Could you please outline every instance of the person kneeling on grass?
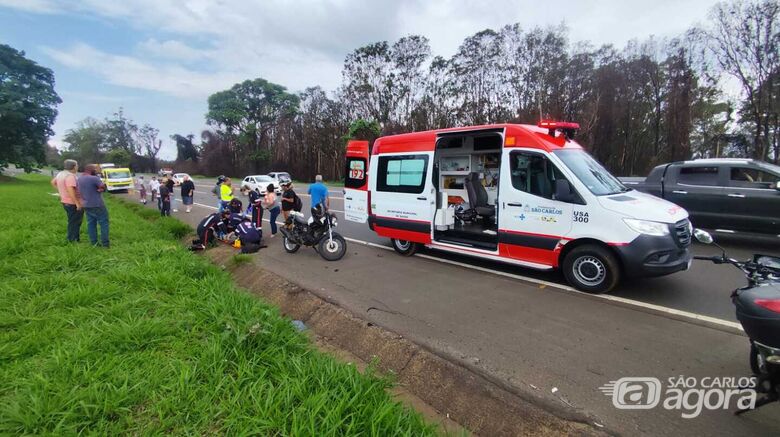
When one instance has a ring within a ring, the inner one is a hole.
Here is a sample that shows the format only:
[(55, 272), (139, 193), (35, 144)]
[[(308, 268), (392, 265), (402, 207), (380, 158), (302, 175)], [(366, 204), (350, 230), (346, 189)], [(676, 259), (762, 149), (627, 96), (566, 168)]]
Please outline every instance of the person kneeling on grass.
[(198, 225), (196, 231), (198, 239), (193, 241), (192, 244), (191, 250), (203, 250), (210, 246), (214, 246), (216, 243), (216, 238), (222, 238), (227, 231), (227, 223), (226, 223), (230, 216), (229, 212), (225, 210), (221, 212), (213, 213), (204, 218)]
[(262, 244), (262, 230), (258, 230), (252, 223), (250, 218), (244, 217), (241, 223), (235, 228), (235, 234), (240, 242), (241, 249), (241, 253), (254, 253), (267, 245)]

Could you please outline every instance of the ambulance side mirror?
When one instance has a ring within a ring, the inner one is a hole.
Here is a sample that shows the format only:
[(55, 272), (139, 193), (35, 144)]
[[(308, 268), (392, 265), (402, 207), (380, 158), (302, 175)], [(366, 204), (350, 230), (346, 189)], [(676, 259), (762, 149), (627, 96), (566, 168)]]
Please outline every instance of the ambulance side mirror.
[(562, 179), (557, 179), (555, 182), (555, 199), (562, 202), (573, 203), (578, 201), (578, 196), (574, 192), (568, 180)]

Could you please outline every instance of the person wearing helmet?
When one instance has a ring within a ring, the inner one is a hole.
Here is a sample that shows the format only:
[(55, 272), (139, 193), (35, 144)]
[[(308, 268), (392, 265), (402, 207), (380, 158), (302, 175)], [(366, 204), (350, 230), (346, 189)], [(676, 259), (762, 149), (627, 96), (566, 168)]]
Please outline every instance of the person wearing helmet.
[(221, 175), (217, 177), (217, 179), (216, 184), (212, 190), (212, 194), (214, 194), (217, 199), (217, 207), (220, 212), (222, 209), (222, 201), (220, 197), (221, 195), (221, 185), (224, 181), (225, 179), (225, 175)]
[(282, 192), (281, 205), (285, 223), (286, 223), (291, 211), (295, 211), (300, 212), (302, 203), (300, 199), (293, 189), (292, 181), (286, 179), (281, 181)]

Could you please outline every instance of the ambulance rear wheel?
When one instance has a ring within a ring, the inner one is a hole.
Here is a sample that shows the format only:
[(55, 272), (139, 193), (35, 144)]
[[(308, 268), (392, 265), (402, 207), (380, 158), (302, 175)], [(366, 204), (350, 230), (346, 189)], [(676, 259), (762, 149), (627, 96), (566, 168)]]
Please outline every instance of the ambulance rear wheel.
[(564, 275), (568, 283), (579, 290), (596, 294), (609, 292), (617, 285), (620, 279), (620, 267), (616, 258), (608, 249), (595, 245), (586, 245), (574, 248), (565, 258), (562, 266)]
[(419, 248), (419, 244), (417, 243), (405, 240), (391, 239), (392, 246), (396, 252), (404, 256), (412, 256), (417, 252)]

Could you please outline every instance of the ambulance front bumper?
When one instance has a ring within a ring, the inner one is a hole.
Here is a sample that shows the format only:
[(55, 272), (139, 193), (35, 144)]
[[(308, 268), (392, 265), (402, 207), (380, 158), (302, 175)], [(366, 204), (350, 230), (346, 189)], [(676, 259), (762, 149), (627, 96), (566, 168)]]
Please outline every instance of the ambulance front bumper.
[(690, 251), (690, 243), (680, 244), (671, 236), (655, 236), (641, 235), (630, 243), (624, 245), (614, 246), (621, 259), (625, 274), (629, 277), (649, 277), (666, 275), (686, 270), (690, 267), (692, 260), (692, 255)]

